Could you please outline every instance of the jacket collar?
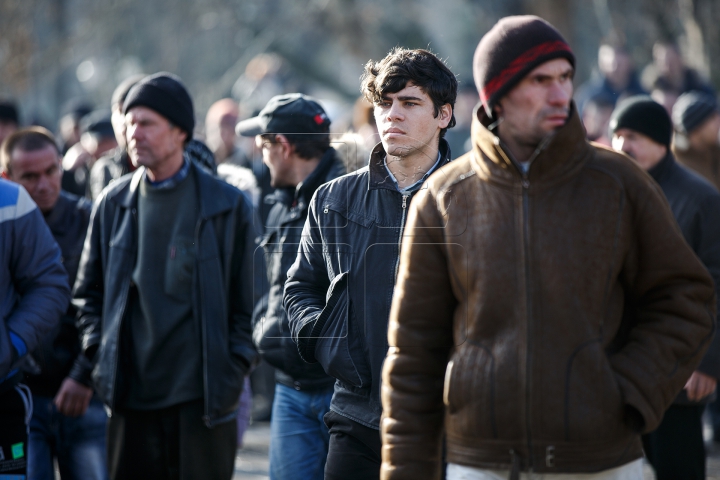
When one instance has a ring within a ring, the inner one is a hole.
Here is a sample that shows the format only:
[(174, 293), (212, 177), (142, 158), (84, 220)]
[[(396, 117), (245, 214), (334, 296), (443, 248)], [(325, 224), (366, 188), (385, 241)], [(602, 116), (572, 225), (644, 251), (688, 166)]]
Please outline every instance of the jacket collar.
[(668, 151), (666, 155), (660, 161), (660, 162), (648, 170), (648, 174), (658, 183), (660, 183), (671, 175), (675, 165), (675, 159), (668, 146)]
[[(190, 167), (192, 175), (194, 171), (197, 184), (200, 212), (201, 218), (209, 218), (232, 209), (234, 203), (232, 199), (226, 195), (224, 189), (217, 189), (217, 183), (222, 181), (212, 176), (191, 162)], [(140, 182), (144, 179), (145, 168), (141, 167), (134, 172), (129, 183), (114, 195), (113, 200), (125, 208), (136, 208)]]
[(272, 198), (268, 199), (270, 203), (280, 202), (289, 206), (295, 203), (301, 203), (308, 205), (312, 196), (319, 186), (328, 181), (328, 175), (335, 164), (338, 160), (335, 149), (331, 147), (325, 153), (316, 167), (305, 180), (295, 187), (279, 188), (272, 194)]
[[(386, 154), (380, 141), (373, 149), (370, 155), (369, 165), (368, 186), (368, 190), (377, 189), (385, 189), (397, 191), (396, 185), (389, 176), (384, 161)], [(451, 161), (451, 152), (449, 144), (444, 138), (440, 138), (439, 145), (439, 151), (441, 156), (439, 168)]]
[(56, 225), (62, 227), (65, 222), (67, 213), (73, 204), (72, 197), (67, 196), (70, 195), (62, 190), (61, 190), (57, 200), (53, 208), (44, 217), (46, 222), (51, 229), (52, 230)]
[(542, 142), (531, 158), (528, 172), (523, 175), (519, 163), (513, 159), (508, 149), (504, 147), (502, 141), (486, 126), (492, 123), (481, 104), (475, 107), (472, 126), (473, 156), (473, 164), (479, 177), (501, 184), (510, 186), (521, 182), (536, 186), (556, 183), (577, 172), (583, 166), (591, 147), (586, 139), (585, 132), (573, 101), (570, 115), (566, 124)]

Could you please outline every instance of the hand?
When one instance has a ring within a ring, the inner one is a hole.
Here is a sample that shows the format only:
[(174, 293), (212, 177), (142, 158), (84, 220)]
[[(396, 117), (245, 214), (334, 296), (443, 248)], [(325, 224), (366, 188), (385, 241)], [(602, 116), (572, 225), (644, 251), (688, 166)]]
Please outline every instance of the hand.
[(714, 392), (717, 384), (717, 379), (697, 371), (694, 371), (684, 388), (687, 392), (688, 398), (692, 401), (698, 401)]
[(78, 417), (84, 414), (88, 407), (93, 394), (93, 389), (82, 384), (70, 378), (65, 378), (58, 392), (53, 401), (59, 412), (64, 415), (71, 417)]

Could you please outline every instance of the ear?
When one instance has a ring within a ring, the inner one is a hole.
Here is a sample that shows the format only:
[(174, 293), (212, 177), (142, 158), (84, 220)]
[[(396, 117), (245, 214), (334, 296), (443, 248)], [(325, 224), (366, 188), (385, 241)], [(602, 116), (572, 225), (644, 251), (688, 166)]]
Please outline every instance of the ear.
[(441, 129), (447, 127), (450, 122), (452, 118), (453, 110), (450, 104), (444, 104), (439, 110), (438, 114), (438, 118), (440, 122), (439, 126)]
[(503, 113), (502, 100), (501, 98), (492, 108), (494, 115), (497, 118), (501, 117)]
[(11, 180), (10, 179), (7, 172), (6, 171), (2, 171), (0, 175), (3, 178), (7, 180)]
[(275, 137), (275, 142), (281, 146), (281, 153), (284, 159), (286, 159), (290, 157), (293, 151), (293, 147), (290, 143), (285, 135), (281, 134), (277, 134)]

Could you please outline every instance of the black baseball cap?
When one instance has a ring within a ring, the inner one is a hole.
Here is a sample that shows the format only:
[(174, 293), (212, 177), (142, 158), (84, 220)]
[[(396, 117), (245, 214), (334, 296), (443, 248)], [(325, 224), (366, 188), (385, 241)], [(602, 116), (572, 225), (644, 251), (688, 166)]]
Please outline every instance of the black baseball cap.
[(273, 97), (256, 117), (241, 121), (236, 126), (236, 131), (238, 135), (250, 137), (270, 133), (284, 134), (327, 133), (330, 121), (326, 113), (319, 103), (310, 97), (299, 93), (293, 93)]

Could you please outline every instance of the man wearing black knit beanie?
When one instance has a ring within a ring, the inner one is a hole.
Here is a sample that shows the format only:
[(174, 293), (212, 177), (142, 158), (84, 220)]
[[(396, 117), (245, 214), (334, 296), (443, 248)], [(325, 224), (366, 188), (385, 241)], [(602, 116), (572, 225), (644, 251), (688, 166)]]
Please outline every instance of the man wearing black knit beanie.
[[(716, 292), (720, 287), (720, 195), (710, 183), (689, 169), (677, 163), (670, 149), (672, 127), (671, 120), (664, 107), (646, 96), (635, 96), (619, 103), (610, 120), (613, 148), (627, 154), (660, 185), (685, 239), (714, 278)], [(657, 429), (643, 437), (645, 454), (654, 469), (658, 480), (672, 479), (701, 480), (705, 478), (705, 453), (703, 437), (702, 415), (706, 404), (712, 400), (720, 373), (720, 338), (717, 334), (706, 355), (666, 413)]]
[(575, 58), (559, 31), (534, 15), (502, 18), (481, 40), (474, 56), (474, 75), (480, 98), (472, 126), (473, 150), (437, 171), (409, 207), (407, 228), (414, 233), (404, 239), (388, 328), (390, 350), (383, 369), (383, 479), (440, 478), (444, 437), (447, 479), (519, 479), (522, 472), (540, 473), (546, 479), (642, 480), (642, 434), (652, 431), (702, 359), (712, 337), (715, 302), (712, 278), (685, 242), (657, 185), (625, 156), (588, 142), (572, 99)]
[(234, 422), (244, 377), (256, 356), (251, 339), (250, 319), (253, 309), (253, 257), (255, 233), (252, 206), (244, 194), (192, 163), (184, 148), (193, 135), (194, 119), (192, 100), (179, 78), (171, 74), (161, 73), (141, 79), (128, 93), (124, 103), (128, 155), (138, 170), (113, 182), (99, 197), (94, 211), (75, 287), (75, 298), (85, 359), (94, 365), (92, 381), (97, 393), (113, 413), (108, 423), (108, 467), (111, 479), (162, 478), (229, 479), (233, 476), (237, 430)]

